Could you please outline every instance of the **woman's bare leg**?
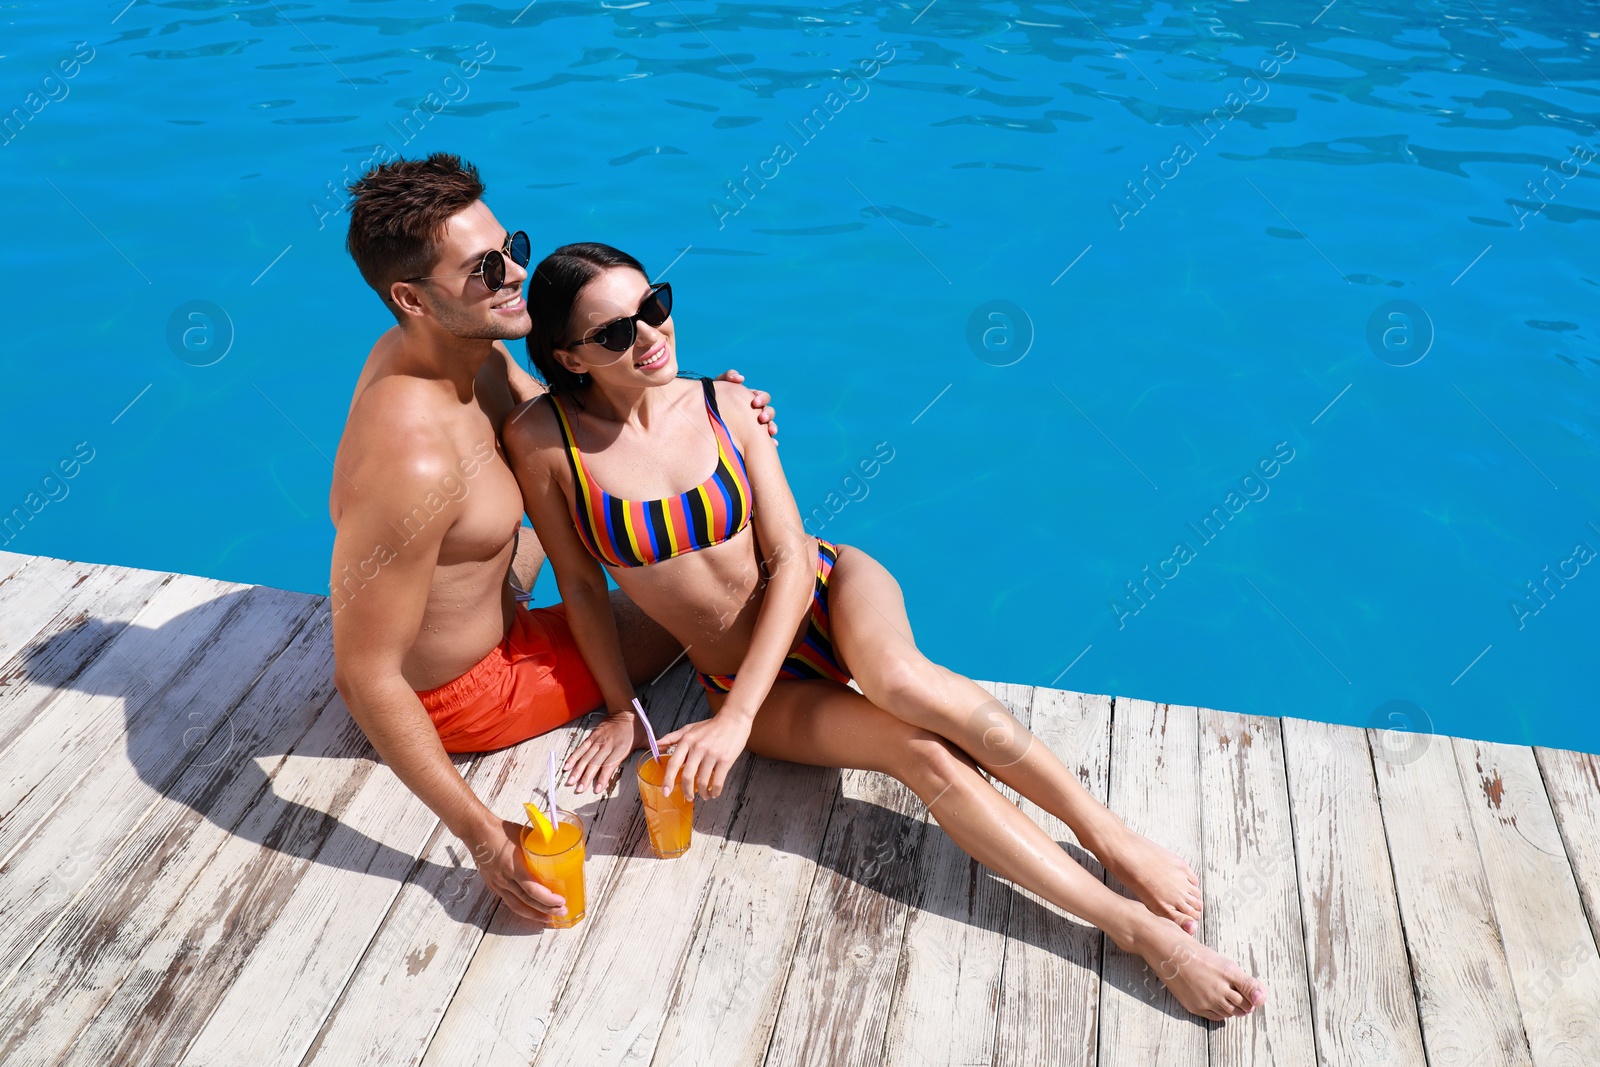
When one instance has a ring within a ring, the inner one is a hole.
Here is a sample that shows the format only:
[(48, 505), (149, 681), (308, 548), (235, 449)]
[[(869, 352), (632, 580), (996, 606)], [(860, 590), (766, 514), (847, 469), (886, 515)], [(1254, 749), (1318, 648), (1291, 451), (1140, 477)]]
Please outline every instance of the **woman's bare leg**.
[(834, 644), (861, 689), (873, 703), (909, 723), (952, 740), (993, 776), (1068, 824), (1079, 840), (1156, 915), (1173, 920), (1189, 933), (1195, 932), (1203, 905), (1198, 880), (1189, 864), (1168, 850), (1127, 828), (1120, 818), (1089, 794), (1075, 775), (992, 696), (975, 683), (928, 660), (916, 647), (899, 585), (883, 566), (861, 550), (842, 546), (830, 580), (830, 619)]
[(1266, 998), (1264, 989), (1235, 964), (1197, 942), (1172, 922), (1117, 894), (1084, 869), (976, 771), (972, 761), (945, 738), (911, 725), (879, 708), (858, 693), (830, 682), (778, 681), (755, 719), (747, 747), (758, 755), (814, 765), (866, 769), (890, 774), (912, 789), (955, 843), (992, 871), (1104, 930), (1122, 949), (1141, 955), (1187, 1009), (1214, 1020), (1247, 1013)]

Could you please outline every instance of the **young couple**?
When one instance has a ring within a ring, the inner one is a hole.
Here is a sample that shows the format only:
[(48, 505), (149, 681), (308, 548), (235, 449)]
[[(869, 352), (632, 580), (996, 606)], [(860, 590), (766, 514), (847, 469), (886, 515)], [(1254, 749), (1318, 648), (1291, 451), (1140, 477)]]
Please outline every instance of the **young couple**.
[[(484, 204), (477, 170), (446, 154), (380, 165), (354, 184), (348, 247), (363, 275), (399, 322), (376, 343), (358, 380), (336, 466), (329, 507), (337, 530), (332, 571), (336, 681), (352, 715), (399, 777), (471, 848), (485, 882), (518, 913), (535, 919), (561, 910), (561, 901), (528, 878), (518, 859), (519, 824), (496, 817), (466, 786), (447, 754), (513, 745), (603, 706), (609, 713), (567, 762), (575, 790), (600, 788), (643, 738), (630, 711), (634, 690), (688, 650), (714, 714), (666, 736), (679, 786), (715, 798), (741, 752), (817, 765), (883, 771), (912, 788), (952, 840), (992, 870), (1104, 930), (1119, 946), (1144, 958), (1187, 1009), (1214, 1021), (1247, 1013), (1266, 998), (1260, 983), (1194, 939), (1202, 896), (1189, 865), (1125, 826), (983, 689), (919, 653), (896, 580), (865, 551), (807, 536), (778, 459), (764, 395), (744, 388), (733, 371), (714, 382), (680, 377), (670, 290), (628, 254), (602, 244), (564, 245), (531, 269), (527, 234), (507, 231)], [(1085, 870), (989, 783), (990, 775), (1060, 818), (1139, 900), (1120, 896)], [(539, 555), (516, 535), (525, 511), (554, 569), (563, 604), (535, 610), (518, 603), (509, 577), (530, 588)], [(519, 368), (502, 341), (523, 338), (544, 387)]]

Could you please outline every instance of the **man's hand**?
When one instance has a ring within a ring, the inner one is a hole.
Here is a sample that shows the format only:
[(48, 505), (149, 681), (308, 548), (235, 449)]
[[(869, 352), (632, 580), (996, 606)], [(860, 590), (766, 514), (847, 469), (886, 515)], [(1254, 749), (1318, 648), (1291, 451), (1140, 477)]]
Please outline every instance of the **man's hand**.
[(670, 794), (681, 773), (680, 787), (691, 795), (700, 794), (712, 800), (720, 795), (729, 771), (744, 750), (751, 728), (749, 717), (718, 713), (713, 718), (694, 723), (657, 740), (661, 748), (676, 743), (676, 750), (669, 758), (663, 781), (664, 792)]
[(474, 856), (480, 875), (491, 890), (497, 895), (518, 915), (547, 925), (553, 916), (565, 915), (565, 899), (537, 883), (530, 875), (522, 859), (521, 825), (501, 819), (500, 835), (476, 846)]
[(583, 793), (587, 787), (599, 791), (605, 788), (620, 765), (634, 749), (646, 746), (648, 739), (638, 718), (631, 710), (613, 711), (587, 736), (565, 763), (564, 772), (575, 793)]
[[(778, 433), (778, 428), (775, 419), (775, 410), (769, 406), (771, 399), (770, 394), (760, 390), (752, 390), (751, 407), (757, 411), (757, 421), (765, 426), (770, 436), (775, 439)], [(736, 384), (744, 384), (744, 376), (736, 370), (730, 369), (715, 379)]]

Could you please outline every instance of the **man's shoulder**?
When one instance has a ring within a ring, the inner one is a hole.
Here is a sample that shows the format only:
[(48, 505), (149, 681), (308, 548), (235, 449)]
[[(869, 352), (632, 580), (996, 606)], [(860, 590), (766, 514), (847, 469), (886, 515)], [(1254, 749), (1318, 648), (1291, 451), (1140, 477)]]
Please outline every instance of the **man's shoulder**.
[(373, 381), (358, 398), (347, 419), (340, 451), (350, 453), (351, 461), (360, 466), (380, 466), (386, 478), (404, 482), (412, 478), (434, 479), (455, 465), (457, 450), (444, 426), (450, 412), (435, 383), (406, 375), (390, 374)]

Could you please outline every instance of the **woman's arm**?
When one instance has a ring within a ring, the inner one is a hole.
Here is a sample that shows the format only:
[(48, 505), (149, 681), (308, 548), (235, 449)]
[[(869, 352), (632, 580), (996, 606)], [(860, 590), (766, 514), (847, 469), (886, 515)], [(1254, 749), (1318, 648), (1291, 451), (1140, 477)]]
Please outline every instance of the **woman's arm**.
[(767, 579), (750, 644), (731, 689), (713, 719), (697, 723), (668, 735), (663, 741), (683, 741), (669, 763), (663, 783), (669, 793), (679, 770), (694, 791), (713, 797), (719, 795), (729, 769), (742, 751), (755, 715), (769, 693), (811, 601), (815, 572), (815, 540), (803, 530), (800, 516), (777, 455), (777, 447), (750, 407), (750, 390), (730, 384), (716, 384), (718, 406), (744, 458), (755, 501), (755, 532), (765, 555), (760, 562)]
[(573, 525), (565, 494), (555, 475), (566, 461), (546, 400), (537, 400), (519, 407), (509, 415), (502, 433), (508, 458), (521, 490), (528, 517), (552, 567), (573, 637), (605, 700), (609, 715), (607, 721), (589, 736), (567, 761), (566, 771), (577, 771), (573, 779), (575, 791), (581, 792), (586, 784), (609, 781), (611, 774), (634, 747), (635, 731), (632, 703), (635, 694), (624, 661), (604, 570), (584, 547)]

